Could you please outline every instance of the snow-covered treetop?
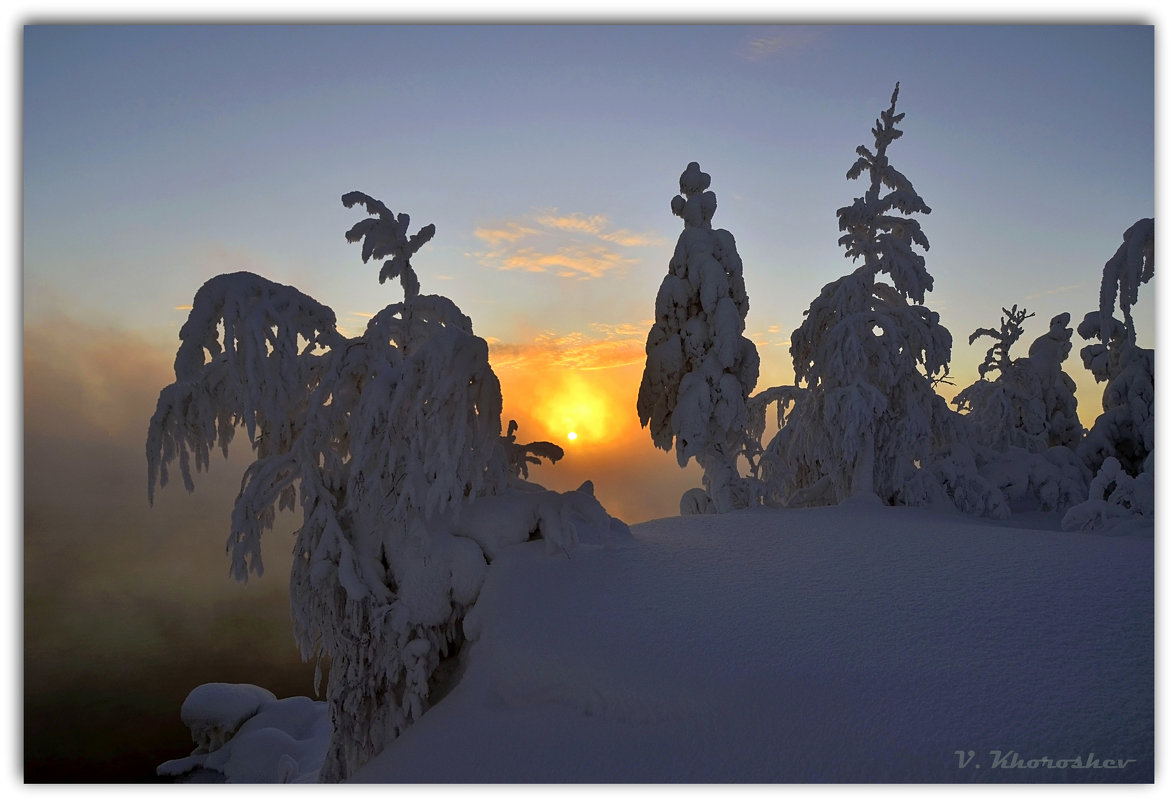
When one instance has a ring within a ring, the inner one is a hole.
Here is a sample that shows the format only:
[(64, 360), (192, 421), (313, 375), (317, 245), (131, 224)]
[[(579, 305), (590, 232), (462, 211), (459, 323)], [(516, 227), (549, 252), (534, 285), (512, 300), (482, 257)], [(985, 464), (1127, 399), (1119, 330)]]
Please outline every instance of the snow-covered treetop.
[(380, 283), (399, 277), (404, 290), (406, 300), (411, 301), (419, 292), (419, 284), (409, 259), (435, 235), (435, 226), (431, 224), (425, 226), (409, 238), (407, 234), (410, 218), (406, 213), (394, 214), (380, 201), (358, 191), (352, 191), (342, 196), (342, 202), (348, 208), (358, 204), (364, 205), (368, 213), (374, 216), (356, 223), (346, 234), (347, 242), (363, 241), (362, 259), (365, 264), (370, 258), (390, 257), (383, 265), (379, 275)]
[[(858, 159), (847, 172), (847, 178), (854, 180), (867, 171), (870, 183), (864, 197), (855, 199), (854, 203), (837, 211), (840, 230), (846, 232), (838, 241), (852, 261), (862, 258), (874, 270), (889, 274), (897, 291), (919, 303), (924, 303), (924, 293), (933, 289), (933, 279), (925, 269), (925, 259), (910, 248), (914, 243), (927, 250), (929, 243), (916, 220), (892, 214), (931, 213), (930, 209), (906, 177), (888, 162), (887, 147), (904, 133), (895, 127), (906, 115), (894, 112), (899, 89), (897, 82), (888, 109), (882, 111), (872, 130), (875, 140), (875, 152), (862, 145), (857, 148)], [(883, 188), (891, 190), (881, 197)]]
[(1010, 310), (1003, 308), (999, 331), (989, 328), (979, 328), (971, 334), (968, 341), (972, 345), (980, 336), (988, 336), (995, 340), (978, 369), (979, 375), (983, 378), (991, 371), (996, 369), (1004, 373), (1011, 362), (1009, 353), (1011, 348), (1018, 340), (1024, 332), (1022, 324), (1026, 319), (1033, 317), (1035, 313), (1028, 313), (1025, 308), (1019, 310), (1015, 303)]
[(691, 227), (709, 229), (717, 206), (715, 193), (707, 191), (711, 181), (711, 176), (701, 171), (697, 162), (690, 162), (680, 177), (679, 182), (681, 195), (675, 196), (670, 203), (673, 213), (683, 219), (686, 227)]
[[(864, 263), (851, 273), (825, 286), (792, 336), (791, 350), (797, 380), (812, 384), (825, 381), (833, 385), (850, 384), (863, 378), (859, 365), (869, 365), (867, 379), (879, 385), (892, 381), (912, 362), (918, 363), (928, 377), (947, 373), (952, 338), (939, 322), (939, 315), (923, 306), (925, 294), (933, 288), (933, 279), (926, 269), (924, 256), (913, 249), (915, 245), (927, 250), (930, 244), (916, 219), (899, 215), (932, 212), (907, 178), (889, 163), (887, 147), (903, 134), (895, 125), (905, 117), (894, 110), (900, 84), (896, 85), (890, 107), (882, 112), (873, 129), (874, 150), (862, 145), (856, 151), (859, 157), (846, 174), (852, 181), (867, 173), (870, 181), (864, 196), (855, 198), (853, 205), (837, 209), (845, 256)], [(891, 284), (878, 280), (880, 273), (888, 273)]]

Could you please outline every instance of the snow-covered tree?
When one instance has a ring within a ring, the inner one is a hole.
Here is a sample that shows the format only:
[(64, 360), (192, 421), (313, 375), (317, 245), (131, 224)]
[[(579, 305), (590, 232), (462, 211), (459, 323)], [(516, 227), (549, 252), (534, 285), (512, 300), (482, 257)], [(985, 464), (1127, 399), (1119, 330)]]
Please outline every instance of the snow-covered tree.
[(934, 390), (934, 383), (947, 375), (952, 339), (936, 313), (923, 306), (925, 294), (934, 286), (923, 257), (913, 247), (928, 248), (928, 241), (913, 214), (931, 212), (909, 180), (889, 163), (888, 147), (903, 134), (896, 126), (905, 116), (895, 112), (899, 83), (873, 130), (875, 148), (857, 147), (858, 158), (846, 175), (850, 180), (866, 176), (869, 185), (864, 195), (837, 212), (846, 257), (861, 264), (851, 273), (826, 285), (807, 311), (802, 325), (793, 333), (791, 349), (799, 392), (793, 398), (793, 406), (763, 457), (762, 475), (770, 487), (772, 502), (791, 504), (835, 503), (852, 496), (878, 497), (886, 503), (925, 501), (910, 489), (917, 471), (948, 433), (949, 408)]
[[(1147, 218), (1138, 221), (1125, 232), (1121, 246), (1104, 267), (1099, 309), (1088, 313), (1078, 327), (1080, 336), (1093, 342), (1080, 350), (1081, 358), (1098, 382), (1104, 383), (1103, 412), (1094, 423), (1081, 448), (1086, 464), (1096, 472), (1108, 457), (1114, 457), (1124, 471), (1133, 476), (1139, 475), (1155, 446), (1154, 415), (1154, 351), (1138, 346), (1131, 310), (1136, 301), (1139, 287), (1154, 276), (1154, 219)], [(1117, 297), (1124, 322), (1114, 316)]]
[[(279, 509), (301, 507), (290, 586), (295, 636), (304, 657), (330, 660), (327, 698), (334, 735), (320, 777), (327, 782), (345, 778), (423, 713), (439, 663), (462, 642), (461, 619), (476, 599), (488, 563), (501, 547), (539, 535), (556, 547), (570, 547), (595, 526), (597, 542), (622, 535), (626, 528), (606, 515), (587, 485), (563, 495), (513, 483), (529, 451), (552, 457), (550, 449), (522, 445), (520, 466), (509, 435), (501, 437), (501, 388), (489, 364), (487, 343), (473, 333), (471, 322), (448, 297), (421, 294), (411, 258), (435, 233), (431, 225), (408, 237), (409, 219), (360, 192), (343, 195), (345, 206), (363, 205), (370, 215), (347, 232), (347, 241), (362, 242), (362, 260), (384, 259), (379, 281), (399, 278), (405, 297), (373, 316), (361, 337), (343, 337), (331, 310), (297, 290), (245, 272), (211, 278), (196, 294), (175, 361), (175, 382), (162, 390), (148, 433), (149, 495), (168, 481), (168, 466), (175, 461), (190, 492), (193, 470), (207, 469), (212, 448), (227, 450), (237, 429), (243, 427), (254, 453), (235, 503), (228, 546), (232, 575), (241, 580), (262, 572), (260, 539)], [(467, 519), (469, 503), (485, 505)]]
[[(1078, 448), (1085, 465), (1095, 474), (1087, 502), (1069, 510), (1063, 521), (1064, 528), (1083, 528), (1101, 525), (1113, 517), (1135, 515), (1152, 516), (1155, 461), (1155, 351), (1138, 346), (1131, 310), (1137, 299), (1139, 286), (1155, 277), (1154, 219), (1145, 217), (1125, 230), (1122, 244), (1103, 269), (1099, 308), (1087, 314), (1077, 329), (1082, 338), (1095, 341), (1081, 349), (1081, 358), (1098, 382), (1105, 383), (1101, 413)], [(1118, 297), (1123, 322), (1114, 316)]]
[(680, 194), (672, 198), (672, 212), (684, 220), (684, 226), (655, 303), (655, 319), (646, 342), (646, 362), (636, 403), (641, 425), (648, 427), (654, 444), (667, 452), (674, 447), (681, 468), (693, 457), (703, 469), (706, 493), (691, 489), (682, 500), (682, 512), (703, 511), (723, 512), (749, 505), (749, 493), (736, 464), (745, 447), (746, 401), (758, 378), (759, 359), (755, 345), (743, 335), (749, 304), (734, 238), (729, 231), (711, 227), (717, 198), (709, 188), (711, 178), (692, 161), (680, 177)]
[(983, 335), (995, 340), (979, 369), (979, 380), (959, 393), (952, 401), (964, 415), (970, 435), (979, 445), (1001, 453), (1013, 447), (1039, 453), (1056, 446), (1075, 448), (1084, 434), (1076, 412), (1075, 383), (1061, 368), (1071, 349), (1070, 314), (1062, 313), (1051, 319), (1048, 331), (1031, 344), (1027, 358), (1010, 358), (1010, 349), (1023, 333), (1022, 322), (1033, 315), (1016, 306), (1004, 310), (999, 330), (980, 328), (970, 336), (970, 344)]

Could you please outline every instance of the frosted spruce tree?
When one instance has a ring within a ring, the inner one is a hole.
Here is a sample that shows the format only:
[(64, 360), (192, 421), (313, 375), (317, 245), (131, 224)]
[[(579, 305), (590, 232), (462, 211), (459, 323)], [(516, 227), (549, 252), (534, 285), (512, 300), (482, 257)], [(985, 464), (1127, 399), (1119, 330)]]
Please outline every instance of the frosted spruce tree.
[[(345, 206), (363, 205), (370, 215), (347, 232), (348, 241), (362, 243), (362, 260), (384, 259), (379, 281), (399, 279), (404, 297), (372, 317), (363, 335), (349, 339), (338, 332), (333, 311), (297, 290), (245, 272), (213, 277), (196, 294), (175, 361), (175, 382), (162, 390), (148, 432), (149, 495), (169, 480), (168, 466), (177, 461), (186, 489), (194, 489), (192, 471), (206, 469), (214, 447), (227, 451), (238, 428), (243, 428), (256, 458), (245, 472), (232, 514), (228, 549), (233, 577), (262, 573), (261, 535), (273, 525), (277, 510), (300, 506), (303, 521), (296, 532), (290, 590), (295, 637), (304, 658), (330, 661), (327, 695), (334, 736), (319, 778), (325, 781), (343, 780), (424, 713), (440, 662), (462, 643), (461, 620), (475, 601), (488, 563), (501, 547), (536, 536), (569, 548), (591, 524), (618, 535), (623, 525), (608, 518), (587, 486), (573, 493), (520, 492), (515, 475), (537, 456), (557, 456), (540, 442), (522, 446), (501, 435), (501, 390), (488, 361), (487, 343), (473, 333), (471, 322), (447, 297), (421, 294), (411, 258), (435, 233), (431, 224), (409, 237), (409, 219), (360, 192), (344, 195)], [(484, 510), (460, 515), (469, 502), (484, 504)]]
[(680, 194), (672, 199), (671, 209), (685, 224), (655, 301), (655, 319), (646, 342), (646, 362), (636, 403), (641, 425), (648, 428), (655, 446), (667, 451), (674, 447), (681, 468), (693, 457), (704, 471), (705, 494), (691, 489), (681, 500), (681, 512), (724, 512), (749, 505), (749, 493), (736, 464), (745, 444), (746, 401), (758, 378), (759, 360), (756, 348), (743, 334), (749, 304), (734, 238), (729, 231), (711, 227), (717, 198), (709, 188), (711, 178), (693, 161), (680, 176)]
[[(1155, 428), (1155, 352), (1137, 345), (1131, 309), (1137, 300), (1139, 287), (1155, 277), (1154, 219), (1145, 217), (1129, 227), (1117, 252), (1106, 262), (1102, 276), (1099, 309), (1088, 313), (1078, 327), (1079, 335), (1092, 342), (1080, 351), (1083, 363), (1104, 386), (1102, 411), (1078, 449), (1085, 465), (1095, 474), (1088, 500), (1068, 512), (1063, 521), (1064, 528), (1093, 528), (1119, 517), (1154, 514)], [(1117, 299), (1123, 321), (1115, 317)]]
[(875, 148), (857, 147), (858, 159), (847, 173), (848, 179), (867, 178), (867, 191), (851, 205), (837, 210), (845, 255), (860, 265), (851, 273), (826, 285), (807, 311), (803, 323), (792, 335), (791, 348), (798, 391), (778, 400), (793, 405), (762, 458), (762, 473), (772, 503), (800, 505), (839, 502), (853, 496), (881, 499), (885, 503), (924, 502), (923, 490), (908, 491), (919, 465), (929, 460), (940, 440), (949, 436), (951, 412), (934, 390), (934, 383), (947, 375), (952, 339), (936, 313), (922, 305), (934, 283), (916, 246), (928, 250), (929, 243), (913, 214), (930, 214), (930, 209), (908, 179), (891, 165), (887, 150), (903, 133), (896, 127), (905, 114), (895, 112), (899, 83), (872, 130)]

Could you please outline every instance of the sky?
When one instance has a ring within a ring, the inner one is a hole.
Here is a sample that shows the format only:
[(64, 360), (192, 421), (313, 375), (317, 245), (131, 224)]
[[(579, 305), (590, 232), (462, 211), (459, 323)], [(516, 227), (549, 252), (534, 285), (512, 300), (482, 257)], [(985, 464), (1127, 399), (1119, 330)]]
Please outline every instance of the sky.
[[(1131, 222), (1154, 213), (1154, 44), (1152, 27), (890, 26), (402, 26), (354, 27), (28, 27), (24, 45), (24, 289), (26, 326), (44, 323), (73, 338), (72, 325), (113, 327), (170, 350), (196, 288), (215, 273), (248, 270), (296, 287), (334, 308), (345, 332), (358, 333), (370, 315), (399, 297), (341, 236), (363, 213), (341, 206), (341, 193), (360, 189), (438, 233), (414, 261), (425, 291), (448, 295), (472, 318), (504, 383), (507, 414), (522, 417), (519, 436), (567, 444), (566, 473), (609, 442), (654, 460), (650, 437), (639, 433), (633, 401), (656, 292), (683, 224), (668, 210), (681, 170), (692, 160), (712, 175), (719, 208), (713, 222), (736, 236), (751, 303), (747, 331), (762, 355), (762, 387), (790, 382), (789, 336), (822, 286), (852, 268), (839, 249), (836, 210), (864, 191), (844, 175), (899, 80), (905, 133), (890, 155), (934, 210), (921, 222), (932, 246), (926, 256), (937, 285), (927, 301), (954, 335), (954, 389), (970, 383), (990, 341), (966, 342), (976, 327), (997, 327), (1002, 308), (1016, 303), (1033, 311), (1021, 350), (1063, 310), (1077, 319), (1097, 305), (1100, 272)], [(1081, 411), (1090, 425), (1100, 393), (1075, 358), (1067, 366), (1081, 386)], [(620, 510), (629, 520), (674, 513), (674, 499), (638, 510), (624, 497)], [(1152, 341), (1152, 292), (1144, 293), (1137, 328)]]
[[(22, 30), (20, 103), (24, 473), (25, 606), (57, 621), (98, 595), (118, 598), (103, 618), (135, 653), (173, 649), (196, 623), (190, 609), (214, 596), (230, 616), (247, 600), (281, 624), (288, 546), (277, 529), (269, 539), (268, 576), (246, 588), (225, 588), (227, 517), (247, 452), (199, 477), (194, 497), (171, 485), (147, 508), (143, 441), (158, 392), (168, 381), (179, 329), (198, 286), (218, 273), (247, 270), (298, 288), (334, 309), (345, 332), (358, 334), (369, 316), (401, 296), (342, 234), (364, 214), (339, 201), (346, 191), (361, 190), (438, 232), (413, 260), (424, 291), (452, 297), (486, 341), (520, 440), (553, 440), (567, 449), (563, 462), (534, 470), (536, 480), (563, 491), (591, 478), (607, 510), (631, 523), (675, 514), (680, 492), (699, 483), (700, 471), (654, 448), (634, 409), (654, 300), (683, 224), (669, 209), (681, 171), (693, 160), (710, 174), (719, 205), (713, 222), (736, 237), (751, 305), (746, 330), (762, 357), (761, 388), (792, 381), (787, 339), (822, 286), (853, 268), (838, 246), (837, 210), (865, 191), (844, 176), (899, 80), (903, 135), (888, 154), (934, 211), (922, 219), (935, 286), (926, 301), (953, 334), (952, 391), (971, 384), (990, 341), (966, 342), (976, 327), (997, 327), (1002, 308), (1015, 304), (1033, 311), (1016, 356), (1062, 311), (1077, 321), (1098, 305), (1100, 272), (1133, 221), (1155, 215), (1155, 35), (1149, 25), (655, 25), (497, 26), (400, 24), (371, 26), (30, 26)], [(1079, 337), (1065, 368), (1079, 384), (1080, 416), (1091, 425), (1101, 393), (1078, 361)], [(1135, 313), (1141, 345), (1155, 344), (1155, 288), (1147, 285)], [(26, 640), (26, 660), (62, 661), (52, 639)], [(125, 574), (150, 577), (130, 592)]]

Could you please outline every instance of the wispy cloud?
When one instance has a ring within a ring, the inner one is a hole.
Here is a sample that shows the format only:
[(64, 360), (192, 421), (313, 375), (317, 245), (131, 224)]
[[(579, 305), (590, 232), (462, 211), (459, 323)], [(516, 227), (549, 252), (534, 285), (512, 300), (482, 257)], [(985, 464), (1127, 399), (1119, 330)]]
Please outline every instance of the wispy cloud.
[(609, 229), (609, 220), (603, 215), (589, 215), (577, 214), (559, 215), (556, 209), (540, 214), (536, 218), (536, 222), (547, 228), (560, 231), (584, 233), (595, 236), (604, 241), (625, 247), (636, 247), (653, 246), (663, 244), (663, 240), (655, 236), (637, 233), (623, 228)]
[(1033, 294), (1026, 297), (1027, 300), (1033, 300), (1044, 297), (1068, 293), (1078, 290), (1086, 289), (1088, 285), (1087, 281), (1082, 283), (1074, 284), (1051, 288), (1038, 293)]
[(778, 28), (752, 34), (741, 44), (738, 53), (742, 58), (757, 62), (764, 62), (772, 60), (780, 54), (805, 48), (817, 39), (817, 30), (808, 27), (797, 26), (793, 27)]
[(658, 237), (613, 227), (606, 216), (577, 213), (561, 214), (556, 208), (535, 212), (523, 220), (515, 220), (479, 227), (473, 232), (488, 248), (473, 255), (483, 264), (500, 269), (552, 274), (566, 278), (590, 279), (621, 271), (638, 261), (624, 249), (660, 245), (664, 242)]
[(537, 235), (539, 230), (526, 226), (514, 221), (509, 221), (497, 227), (479, 227), (474, 232), (476, 236), (484, 241), (491, 247), (497, 247), (502, 245), (515, 243), (519, 240)]
[(654, 324), (654, 320), (648, 319), (635, 324), (629, 323), (610, 324), (602, 323), (592, 323), (591, 328), (599, 332), (609, 339), (634, 339), (642, 343), (646, 340), (650, 327)]
[(636, 260), (600, 245), (562, 246), (553, 251), (544, 251), (533, 248), (522, 248), (508, 252), (490, 254), (499, 269), (531, 272), (552, 273), (568, 278), (597, 278), (635, 262)]

